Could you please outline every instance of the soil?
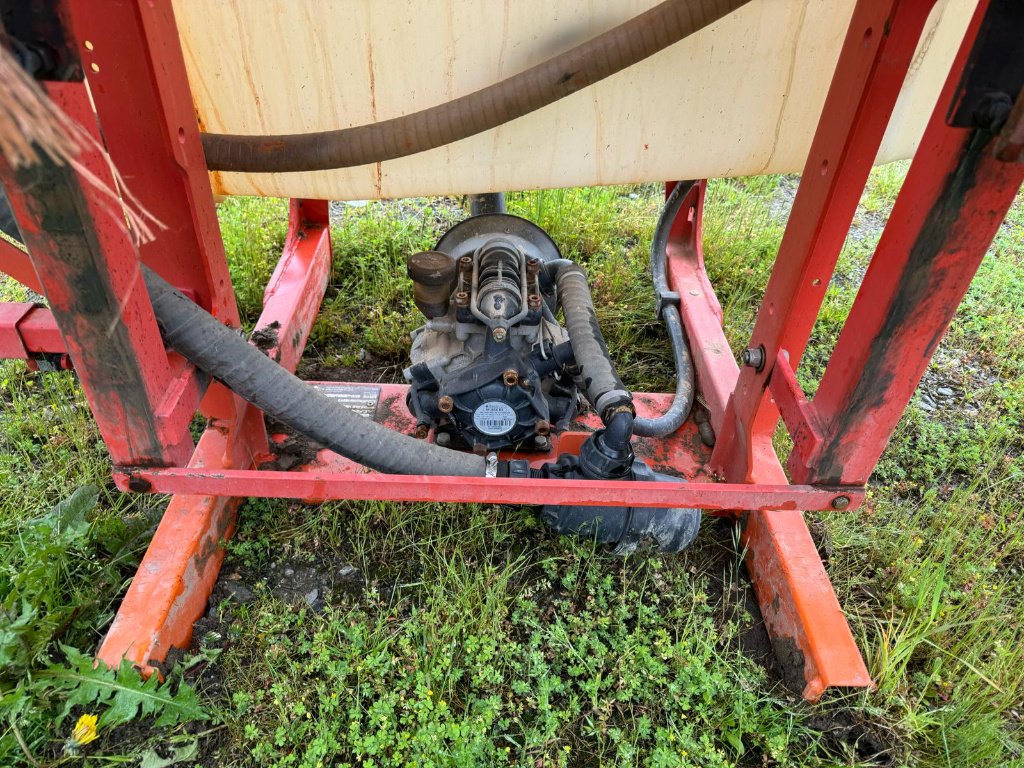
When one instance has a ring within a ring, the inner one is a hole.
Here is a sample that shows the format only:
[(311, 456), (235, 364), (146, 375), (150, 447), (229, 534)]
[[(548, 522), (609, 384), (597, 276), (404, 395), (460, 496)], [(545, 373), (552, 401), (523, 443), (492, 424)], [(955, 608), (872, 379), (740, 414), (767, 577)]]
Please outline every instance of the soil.
[[(732, 543), (732, 522), (726, 518), (704, 518), (700, 536), (717, 542), (712, 559), (701, 563), (702, 570), (708, 577), (708, 600), (722, 606), (723, 622), (734, 621), (740, 628), (740, 641), (743, 652), (765, 669), (770, 679), (781, 681), (796, 697), (800, 695), (804, 686), (803, 671), (803, 655), (792, 641), (772, 644), (751, 582), (746, 568), (736, 569), (736, 557)], [(855, 710), (828, 699), (817, 705), (819, 712), (808, 720), (810, 726), (820, 731), (826, 744), (838, 755), (853, 751), (861, 761), (881, 767), (893, 765), (895, 752), (889, 742), (868, 723), (864, 722)], [(811, 532), (823, 562), (827, 563), (829, 546), (823, 525), (812, 525)]]
[(333, 381), (363, 383), (404, 383), (400, 366), (390, 365), (380, 365), (368, 367), (358, 367), (339, 365), (327, 365), (320, 361), (303, 359), (299, 364), (296, 374), (305, 381)]

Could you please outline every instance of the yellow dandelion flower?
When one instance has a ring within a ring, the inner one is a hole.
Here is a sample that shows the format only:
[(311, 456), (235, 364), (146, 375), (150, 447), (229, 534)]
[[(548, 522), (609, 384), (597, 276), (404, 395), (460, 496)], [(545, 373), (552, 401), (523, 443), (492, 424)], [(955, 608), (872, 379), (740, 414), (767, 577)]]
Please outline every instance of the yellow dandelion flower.
[(65, 753), (72, 755), (77, 754), (79, 748), (93, 741), (97, 738), (97, 716), (90, 714), (83, 714), (78, 720), (69, 738), (65, 743), (64, 748)]
[(90, 714), (83, 714), (78, 720), (72, 733), (71, 739), (79, 746), (87, 744), (93, 741), (97, 738), (97, 716)]

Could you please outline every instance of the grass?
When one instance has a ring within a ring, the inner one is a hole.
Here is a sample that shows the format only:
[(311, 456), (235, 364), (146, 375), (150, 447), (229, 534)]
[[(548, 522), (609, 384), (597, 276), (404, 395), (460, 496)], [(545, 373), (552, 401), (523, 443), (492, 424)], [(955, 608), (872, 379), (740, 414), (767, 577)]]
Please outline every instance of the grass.
[[(0, 363), (3, 416), (0, 451), (0, 649), (9, 637), (20, 657), (0, 679), (0, 764), (28, 765), (19, 737), (40, 764), (77, 760), (99, 765), (181, 757), (181, 764), (303, 766), (481, 765), (1021, 766), (1021, 714), (1024, 697), (1024, 540), (1020, 496), (1024, 483), (1024, 198), (1007, 217), (926, 377), (925, 388), (948, 386), (956, 395), (931, 413), (915, 398), (879, 464), (865, 512), (815, 516), (812, 529), (878, 689), (833, 694), (816, 707), (800, 701), (760, 664), (757, 627), (732, 525), (708, 521), (696, 546), (679, 556), (616, 558), (587, 542), (552, 536), (527, 508), (338, 502), (315, 506), (268, 500), (246, 501), (208, 616), (166, 690), (186, 702), (194, 686), (209, 720), (158, 726), (140, 713), (127, 726), (101, 723), (99, 740), (62, 759), (62, 747), (83, 704), (63, 712), (74, 692), (45, 682), (47, 669), (74, 669), (75, 651), (94, 651), (164, 503), (160, 498), (118, 495), (109, 482), (109, 463), (72, 374), (34, 375), (19, 363)], [(340, 206), (333, 216), (334, 267), (303, 366), (343, 377), (359, 368), (392, 378), (405, 361), (407, 332), (418, 323), (403, 262), (409, 250), (428, 248), (462, 213), (460, 200), (440, 198)], [(548, 229), (566, 256), (586, 264), (610, 347), (627, 384), (637, 389), (670, 389), (672, 372), (661, 328), (654, 322), (647, 253), (662, 193), (651, 185), (512, 193), (509, 208)], [(727, 336), (737, 351), (749, 336), (798, 180), (791, 176), (712, 181), (704, 225), (708, 270), (723, 306)], [(897, 164), (873, 172), (798, 378), (813, 393), (907, 167)], [(252, 326), (285, 234), (286, 206), (278, 200), (230, 199), (220, 205), (221, 224), (244, 323)], [(54, 534), (54, 506), (85, 484), (96, 487), (96, 502), (68, 540)], [(313, 607), (294, 591), (310, 573), (319, 579)], [(36, 612), (17, 636), (23, 602)], [(0, 285), (6, 299), (25, 298), (9, 281)]]

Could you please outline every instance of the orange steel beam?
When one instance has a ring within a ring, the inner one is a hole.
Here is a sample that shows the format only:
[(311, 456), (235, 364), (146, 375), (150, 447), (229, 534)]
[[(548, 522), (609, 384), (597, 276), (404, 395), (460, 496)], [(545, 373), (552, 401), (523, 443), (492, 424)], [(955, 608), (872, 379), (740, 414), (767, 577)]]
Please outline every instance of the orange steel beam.
[[(117, 665), (125, 658), (149, 672), (151, 663), (163, 661), (171, 647), (185, 647), (190, 643), (194, 623), (202, 614), (219, 572), (224, 553), (222, 545), (233, 530), (240, 498), (199, 495), (177, 495), (172, 498), (135, 577), (97, 655), (108, 665)], [(284, 252), (265, 293), (264, 310), (255, 330), (276, 334), (283, 343), (268, 352), (285, 367), (294, 371), (326, 287), (331, 255), (326, 201), (292, 201), (289, 233)], [(219, 399), (220, 418), (213, 418), (200, 440), (189, 464), (192, 468), (247, 469), (255, 467), (268, 452), (262, 413), (218, 385), (212, 387), (207, 399)]]

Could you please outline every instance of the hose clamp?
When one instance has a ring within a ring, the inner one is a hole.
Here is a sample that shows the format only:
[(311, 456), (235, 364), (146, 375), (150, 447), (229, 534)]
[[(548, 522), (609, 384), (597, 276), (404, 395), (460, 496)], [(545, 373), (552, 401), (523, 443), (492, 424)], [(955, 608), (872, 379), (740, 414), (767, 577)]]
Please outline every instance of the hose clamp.
[(632, 403), (632, 395), (626, 390), (619, 389), (617, 390), (611, 390), (600, 396), (594, 406), (597, 413), (603, 415), (608, 408), (616, 404), (625, 403)]
[(655, 316), (660, 319), (666, 307), (672, 306), (678, 309), (680, 305), (681, 298), (679, 293), (675, 291), (664, 290), (657, 292), (656, 297)]

